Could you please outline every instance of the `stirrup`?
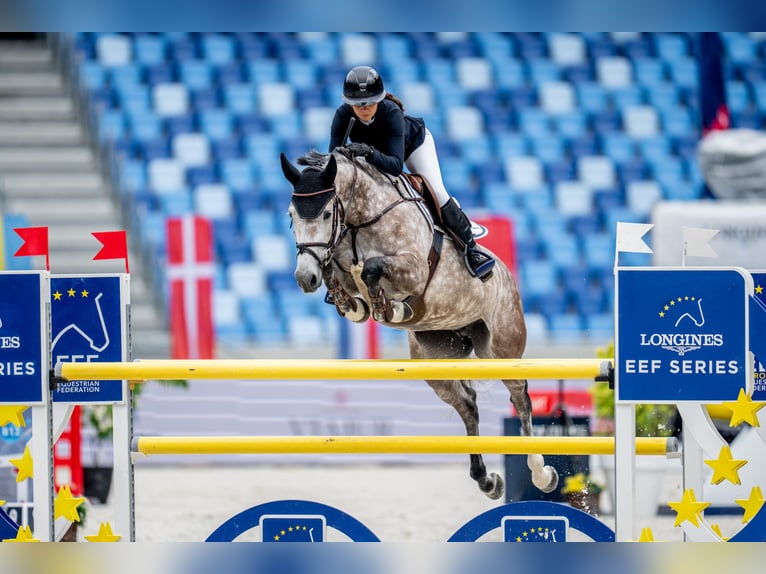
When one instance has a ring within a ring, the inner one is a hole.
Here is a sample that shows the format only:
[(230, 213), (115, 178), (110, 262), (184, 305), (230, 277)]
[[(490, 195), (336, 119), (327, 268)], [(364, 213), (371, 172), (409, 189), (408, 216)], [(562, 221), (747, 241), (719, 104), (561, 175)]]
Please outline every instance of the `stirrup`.
[[(477, 249), (469, 250), (467, 248), (463, 256), (465, 266), (472, 277), (478, 277), (483, 282), (485, 282), (491, 278), (495, 263), (495, 259)], [(472, 267), (469, 260), (469, 255), (472, 251), (482, 256), (485, 260), (475, 268)]]

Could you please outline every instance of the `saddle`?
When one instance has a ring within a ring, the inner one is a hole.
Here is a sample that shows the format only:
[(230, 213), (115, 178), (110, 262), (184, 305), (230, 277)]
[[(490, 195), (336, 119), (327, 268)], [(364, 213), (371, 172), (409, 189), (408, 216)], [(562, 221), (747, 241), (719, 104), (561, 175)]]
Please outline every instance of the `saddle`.
[(440, 208), (434, 191), (429, 182), (422, 175), (413, 173), (402, 172), (402, 176), (416, 193), (418, 193), (422, 198), (434, 223), (447, 233), (456, 245), (459, 251), (464, 251), (466, 247), (465, 242), (456, 235), (448, 226), (444, 224)]

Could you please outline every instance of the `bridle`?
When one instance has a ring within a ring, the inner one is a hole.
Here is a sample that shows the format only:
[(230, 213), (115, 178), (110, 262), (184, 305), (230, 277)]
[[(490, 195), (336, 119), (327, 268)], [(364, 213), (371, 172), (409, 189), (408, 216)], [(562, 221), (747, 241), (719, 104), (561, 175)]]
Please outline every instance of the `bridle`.
[[(332, 193), (332, 213), (331, 232), (327, 242), (296, 242), (297, 256), (306, 253), (312, 256), (322, 268), (328, 265), (334, 254), (336, 248), (342, 240), (345, 233), (338, 233), (345, 215), (345, 211), (342, 203), (338, 197), (334, 184), (332, 187), (314, 192), (306, 193), (293, 193), (293, 203), (296, 197), (305, 199), (318, 196), (325, 193)], [(314, 248), (320, 248), (325, 249), (324, 257), (320, 257), (317, 253)], [(315, 219), (321, 215), (321, 213), (313, 217), (305, 217), (298, 215), (303, 219)], [(324, 209), (325, 202), (320, 212)]]
[[(312, 242), (296, 243), (297, 255), (308, 253), (318, 262), (321, 268), (325, 268), (330, 263), (335, 250), (350, 232), (351, 237), (353, 260), (354, 265), (359, 262), (356, 238), (359, 231), (376, 223), (385, 215), (400, 204), (412, 201), (423, 201), (422, 197), (411, 197), (403, 195), (396, 184), (394, 186), (400, 194), (400, 198), (387, 206), (373, 217), (359, 224), (351, 224), (345, 221), (346, 209), (337, 194), (336, 185), (329, 188), (307, 193), (293, 193), (293, 203), (296, 197), (306, 199), (326, 193), (331, 192), (333, 204), (331, 233), (327, 242)], [(353, 199), (357, 181), (358, 166), (352, 159), (353, 171), (352, 180), (350, 184), (351, 195)], [(326, 250), (323, 258), (319, 257), (313, 248), (322, 248)], [(312, 166), (306, 169), (319, 171), (319, 169)], [(304, 219), (315, 219), (319, 214), (314, 217), (300, 217)]]

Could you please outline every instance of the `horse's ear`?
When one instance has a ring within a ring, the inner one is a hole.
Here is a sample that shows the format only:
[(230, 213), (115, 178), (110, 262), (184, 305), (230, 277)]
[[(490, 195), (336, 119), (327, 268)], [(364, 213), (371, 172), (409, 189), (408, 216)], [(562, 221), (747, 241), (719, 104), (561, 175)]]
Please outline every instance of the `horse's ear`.
[(337, 173), (337, 163), (334, 155), (330, 154), (330, 157), (328, 162), (321, 174), (321, 179), (323, 184), (329, 187), (333, 184)]
[(288, 159), (284, 153), (280, 153), (280, 159), (283, 173), (288, 181), (294, 186), (300, 181), (300, 172)]

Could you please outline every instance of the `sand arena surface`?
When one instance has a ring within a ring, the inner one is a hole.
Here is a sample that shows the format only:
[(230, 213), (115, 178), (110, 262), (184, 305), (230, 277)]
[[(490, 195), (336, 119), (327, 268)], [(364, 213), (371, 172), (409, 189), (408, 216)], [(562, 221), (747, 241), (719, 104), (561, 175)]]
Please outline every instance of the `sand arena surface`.
[[(450, 464), (426, 464), (384, 465), (380, 464), (201, 466), (135, 466), (136, 539), (140, 542), (202, 541), (219, 525), (246, 508), (269, 501), (285, 499), (306, 499), (336, 507), (364, 523), (382, 540), (388, 542), (439, 542), (447, 540), (458, 528), (477, 515), (500, 504), (485, 497), (469, 477), (467, 460)], [(642, 516), (637, 520), (638, 528), (651, 527), (657, 541), (682, 541), (682, 528), (673, 526), (674, 514), (667, 516)], [(96, 533), (100, 520), (113, 520), (111, 495), (107, 505), (93, 505), (80, 535)], [(708, 519), (720, 525), (725, 537), (736, 533), (741, 526), (741, 515), (717, 516)], [(662, 487), (669, 500), (681, 500), (680, 477), (671, 472), (665, 479)], [(328, 540), (345, 540), (335, 531), (328, 528)], [(258, 540), (257, 529), (239, 539)], [(485, 536), (486, 541), (499, 540), (499, 530)], [(611, 527), (615, 524), (612, 514), (600, 517)]]

